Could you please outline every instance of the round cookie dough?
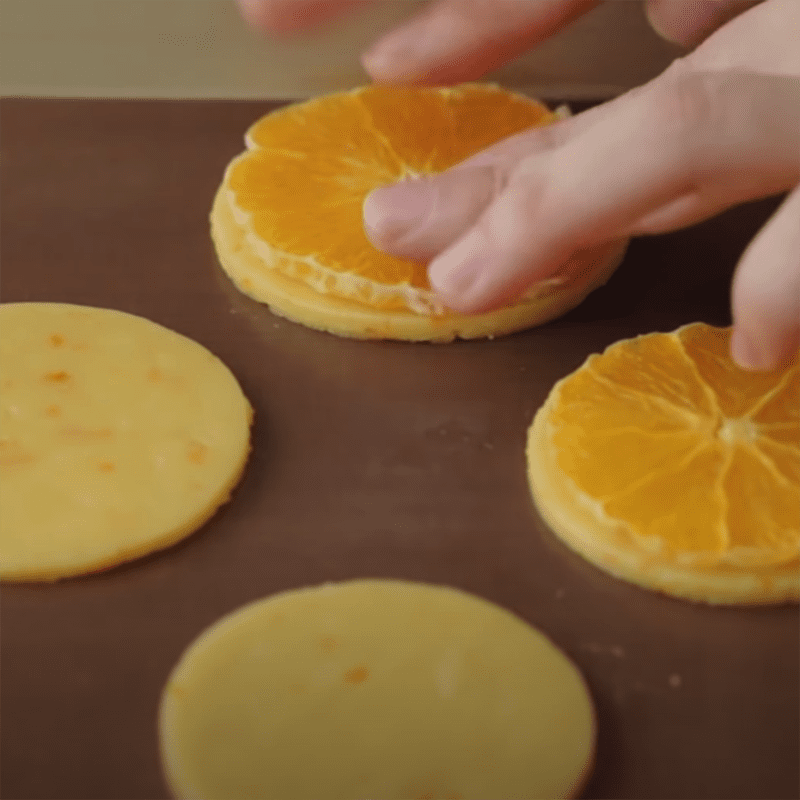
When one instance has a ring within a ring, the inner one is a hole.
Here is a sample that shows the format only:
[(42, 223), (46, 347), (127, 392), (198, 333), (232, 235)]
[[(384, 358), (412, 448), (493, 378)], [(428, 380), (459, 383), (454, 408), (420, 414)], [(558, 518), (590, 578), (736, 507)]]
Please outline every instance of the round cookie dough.
[(162, 697), (159, 722), (162, 762), (173, 793), (180, 798), (283, 800), (389, 798), (559, 798), (574, 796), (585, 782), (594, 755), (595, 723), (592, 702), (579, 671), (545, 636), (508, 611), (479, 598), (451, 588), (391, 580), (361, 580), (285, 592), (250, 604), (219, 620), (189, 647), (169, 678)]
[(0, 577), (5, 581), (54, 580), (107, 568), (172, 544), (196, 530), (225, 502), (242, 474), (248, 456), (252, 410), (233, 375), (219, 359), (196, 342), (143, 318), (112, 310), (53, 303), (15, 303), (0, 305), (0, 379), (2, 426), (0, 430)]

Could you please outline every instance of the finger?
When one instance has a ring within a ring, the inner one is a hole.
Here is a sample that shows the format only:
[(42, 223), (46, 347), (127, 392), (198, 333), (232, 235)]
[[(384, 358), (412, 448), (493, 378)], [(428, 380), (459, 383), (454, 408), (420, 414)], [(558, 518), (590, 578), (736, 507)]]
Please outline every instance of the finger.
[(733, 283), (732, 298), (734, 329), (731, 345), (731, 356), (744, 368), (762, 370), (785, 365), (797, 352), (800, 341), (800, 185), (791, 193), (747, 248), (737, 268)]
[(687, 47), (696, 45), (724, 24), (746, 10), (757, 4), (763, 0), (647, 0), (646, 13), (651, 26), (660, 37), (668, 41)]
[[(403, 257), (429, 261), (467, 232), (491, 203), (499, 197), (516, 165), (523, 158), (551, 153), (579, 135), (596, 136), (596, 130), (619, 126), (620, 115), (636, 98), (646, 98), (650, 89), (644, 87), (625, 96), (553, 125), (529, 130), (494, 145), (438, 177), (419, 181), (410, 181), (376, 191), (366, 199), (364, 208), (365, 228), (375, 246)], [(790, 115), (783, 118), (786, 125), (781, 149), (788, 158), (778, 159), (769, 169), (753, 170), (745, 164), (739, 171), (719, 170), (712, 180), (670, 198), (665, 204), (638, 216), (627, 228), (618, 232), (619, 237), (667, 232), (704, 220), (737, 203), (782, 191), (791, 179), (795, 136), (799, 122), (792, 124)], [(753, 124), (761, 125), (764, 120), (751, 118), (749, 125), (732, 114), (727, 122), (746, 139), (752, 134)], [(773, 94), (769, 95), (778, 107), (797, 107), (796, 98), (788, 81), (789, 90), (783, 99)], [(729, 91), (738, 91), (738, 81), (730, 83)], [(750, 90), (757, 92), (762, 88), (760, 82)], [(759, 116), (759, 109), (750, 109), (752, 115)]]
[(375, 80), (388, 82), (449, 84), (478, 77), (519, 55), (534, 44), (543, 40), (598, 4), (598, 0), (437, 0), (408, 23), (388, 34), (364, 54), (362, 61), (366, 70)]
[(699, 188), (672, 200), (661, 207), (645, 214), (628, 228), (627, 235), (652, 235), (666, 233), (690, 226), (714, 217), (728, 208), (756, 198), (779, 193), (784, 190), (786, 182), (782, 177), (777, 177), (772, 187), (766, 180), (766, 175), (762, 181), (755, 175), (748, 176), (732, 175), (730, 181), (721, 176), (713, 183)]
[(480, 312), (512, 300), (520, 288), (552, 275), (576, 251), (632, 233), (641, 218), (686, 195), (714, 195), (706, 187), (737, 183), (736, 199), (753, 198), (788, 189), (797, 182), (800, 169), (800, 84), (794, 80), (757, 75), (683, 74), (674, 71), (651, 84), (650, 89), (616, 105), (615, 115), (597, 115), (593, 124), (576, 132), (564, 145), (522, 160), (509, 177), (506, 188), (473, 228), (429, 265), (430, 281), (448, 306), (463, 312)]
[(613, 113), (617, 99), (583, 113), (546, 126), (538, 126), (504, 139), (437, 176), (405, 181), (373, 191), (366, 199), (364, 205), (364, 224), (366, 233), (376, 247), (402, 257), (428, 261), (440, 253), (468, 230), (501, 192), (515, 166), (522, 158), (555, 149), (605, 115)]
[(685, 58), (699, 71), (743, 70), (747, 71), (798, 76), (800, 72), (800, 48), (796, 46), (800, 38), (800, 17), (797, 0), (768, 0), (757, 5), (724, 25)]
[(272, 33), (286, 33), (295, 32), (316, 26), (344, 13), (352, 7), (363, 4), (366, 0), (237, 0), (242, 16), (253, 27)]
[(661, 234), (692, 225), (714, 216), (732, 204), (725, 193), (715, 198), (716, 202), (712, 202), (707, 193), (701, 194), (698, 190), (669, 201), (661, 207), (647, 213), (631, 226), (631, 235), (650, 235)]
[(375, 190), (365, 200), (363, 214), (366, 234), (375, 246), (401, 257), (426, 262), (448, 247), (473, 225), (502, 189), (503, 171), (487, 166), (478, 166), (468, 169), (451, 170), (434, 179), (424, 179), (400, 183), (390, 187)]

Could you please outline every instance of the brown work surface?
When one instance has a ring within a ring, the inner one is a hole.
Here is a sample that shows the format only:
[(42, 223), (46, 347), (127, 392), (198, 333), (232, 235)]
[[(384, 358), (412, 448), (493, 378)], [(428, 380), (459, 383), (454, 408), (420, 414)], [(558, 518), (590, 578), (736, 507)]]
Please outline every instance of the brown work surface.
[(193, 338), (221, 357), (237, 375), (256, 412), (252, 460), (234, 499), (200, 531), (176, 547), (106, 573), (52, 585), (8, 585), (2, 595), (2, 795), (6, 798), (156, 799), (169, 796), (159, 770), (155, 715), (162, 686), (184, 648), (209, 624), (248, 601), (288, 588), (358, 577), (396, 577), (457, 586), (504, 605), (544, 631), (572, 657), (588, 679), (600, 720), (597, 762), (586, 798), (796, 798), (800, 792), (798, 608), (714, 609), (660, 597), (614, 580), (583, 562), (554, 540), (531, 506), (523, 455), (526, 429), (554, 382), (614, 340), (697, 320), (727, 324), (730, 275), (741, 250), (775, 204), (754, 204), (685, 232), (634, 242), (619, 272), (578, 309), (550, 325), (495, 341), (433, 345), (348, 341), (283, 321), (236, 292), (217, 267), (206, 219), (224, 166), (241, 149), (243, 131), (269, 104), (6, 100), (2, 108), (2, 285), (4, 301), (58, 301), (115, 308), (144, 316)]

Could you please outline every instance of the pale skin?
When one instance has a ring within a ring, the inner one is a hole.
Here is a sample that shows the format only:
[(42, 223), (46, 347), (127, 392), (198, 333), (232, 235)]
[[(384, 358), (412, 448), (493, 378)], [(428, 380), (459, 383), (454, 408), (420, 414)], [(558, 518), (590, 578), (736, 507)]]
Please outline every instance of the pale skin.
[[(398, 255), (428, 260), (431, 285), (451, 308), (468, 313), (492, 309), (512, 300), (533, 283), (548, 277), (573, 253), (614, 239), (667, 232), (691, 225), (745, 201), (788, 192), (783, 202), (747, 247), (736, 268), (731, 295), (734, 330), (730, 352), (740, 366), (755, 370), (778, 368), (796, 354), (800, 341), (800, 4), (797, 0), (648, 0), (645, 10), (653, 27), (662, 37), (695, 49), (649, 83), (568, 120), (508, 138), (441, 175), (375, 190), (364, 203), (365, 230), (377, 247)], [(396, 83), (449, 83), (475, 79), (530, 48), (598, 4), (595, 0), (433, 0), (420, 14), (373, 45), (361, 59), (373, 80)], [(254, 25), (279, 34), (316, 25), (366, 0), (238, 0), (244, 16)]]

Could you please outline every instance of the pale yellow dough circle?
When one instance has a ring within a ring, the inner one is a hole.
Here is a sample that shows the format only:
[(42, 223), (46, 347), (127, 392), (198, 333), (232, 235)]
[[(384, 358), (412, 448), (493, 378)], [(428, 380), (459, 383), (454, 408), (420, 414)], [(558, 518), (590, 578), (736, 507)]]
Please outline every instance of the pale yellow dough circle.
[(578, 669), (543, 635), (503, 608), (452, 588), (389, 580), (361, 580), (286, 592), (245, 606), (208, 629), (191, 645), (171, 675), (163, 693), (159, 719), (162, 760), (173, 793), (180, 798), (279, 800), (436, 799), (574, 797), (587, 777), (594, 753), (595, 725), (592, 702)]
[(382, 310), (357, 301), (320, 293), (307, 284), (287, 276), (263, 262), (248, 240), (245, 228), (237, 223), (230, 206), (229, 192), (223, 183), (216, 195), (211, 214), (211, 232), (221, 266), (240, 291), (258, 301), (267, 304), (273, 313), (311, 328), (351, 338), (417, 341), (450, 342), (456, 339), (490, 338), (515, 332), (543, 323), (567, 312), (582, 302), (588, 294), (608, 281), (624, 257), (628, 241), (615, 241), (578, 256), (569, 268), (574, 277), (567, 284), (543, 288), (541, 295), (494, 311), (473, 315), (465, 315), (450, 311), (444, 314), (429, 314), (398, 310)]
[(54, 303), (17, 303), (0, 305), (0, 477), (0, 577), (5, 580), (53, 580), (106, 568), (167, 546), (195, 531), (224, 503), (242, 474), (248, 455), (252, 410), (234, 376), (216, 356), (194, 341), (143, 318), (113, 310)]

